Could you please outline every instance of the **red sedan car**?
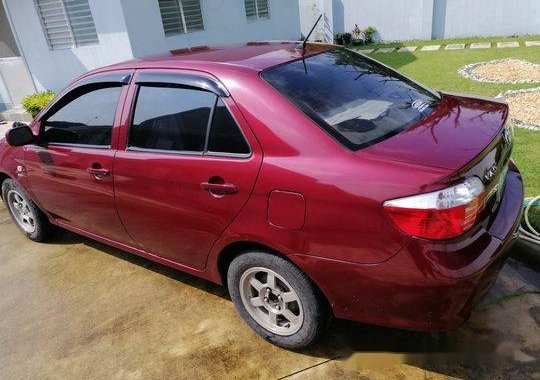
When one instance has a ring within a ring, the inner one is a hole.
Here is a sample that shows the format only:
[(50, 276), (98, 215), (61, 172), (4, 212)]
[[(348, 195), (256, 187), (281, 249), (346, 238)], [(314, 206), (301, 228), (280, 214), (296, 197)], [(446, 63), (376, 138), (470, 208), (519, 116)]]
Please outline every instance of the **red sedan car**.
[(228, 287), (232, 299), (244, 320), (260, 335), (278, 345), (292, 349), (309, 345), (318, 337), (331, 316), (387, 326), (420, 330), (447, 330), (461, 325), (496, 277), (515, 234), (521, 210), (523, 187), (520, 173), (510, 159), (513, 132), (506, 125), (508, 106), (500, 102), (469, 96), (435, 92), (356, 52), (332, 45), (310, 44), (303, 50), (294, 42), (265, 42), (219, 48), (198, 48), (118, 64), (90, 72), (71, 83), (30, 125), (11, 129), (0, 143), (0, 177), (2, 197), (17, 226), (32, 240), (42, 241), (58, 226)]

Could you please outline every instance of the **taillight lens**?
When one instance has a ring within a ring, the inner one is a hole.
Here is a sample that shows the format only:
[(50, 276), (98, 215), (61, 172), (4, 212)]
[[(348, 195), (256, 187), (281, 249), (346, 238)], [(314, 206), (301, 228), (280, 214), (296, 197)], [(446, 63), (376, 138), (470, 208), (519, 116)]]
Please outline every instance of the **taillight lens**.
[(446, 239), (461, 235), (474, 225), (484, 205), (485, 195), (485, 190), (481, 180), (476, 177), (471, 177), (458, 185), (438, 191), (386, 201), (383, 205), (385, 210), (399, 229), (407, 234), (418, 237), (435, 240)]

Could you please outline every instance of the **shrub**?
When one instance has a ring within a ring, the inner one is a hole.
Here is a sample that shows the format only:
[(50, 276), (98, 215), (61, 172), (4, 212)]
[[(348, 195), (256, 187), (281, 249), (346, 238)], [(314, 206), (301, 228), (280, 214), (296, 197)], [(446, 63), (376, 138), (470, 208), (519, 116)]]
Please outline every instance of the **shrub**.
[(48, 91), (43, 91), (33, 94), (28, 95), (23, 98), (21, 102), (22, 107), (34, 118), (41, 110), (51, 102), (55, 95), (54, 91), (46, 90)]
[(370, 26), (368, 26), (363, 32), (366, 44), (367, 43), (369, 43), (373, 41), (373, 36), (375, 32), (376, 31), (374, 27)]

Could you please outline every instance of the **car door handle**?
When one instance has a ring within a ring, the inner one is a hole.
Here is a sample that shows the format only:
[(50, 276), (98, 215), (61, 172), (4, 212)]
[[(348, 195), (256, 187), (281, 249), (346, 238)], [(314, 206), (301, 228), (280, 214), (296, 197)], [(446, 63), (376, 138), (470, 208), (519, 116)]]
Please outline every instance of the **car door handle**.
[(92, 175), (97, 179), (101, 179), (109, 176), (110, 175), (110, 171), (101, 167), (94, 165), (88, 168), (87, 167), (87, 172)]
[(200, 187), (204, 190), (206, 190), (215, 195), (233, 194), (237, 193), (237, 189), (236, 185), (229, 183), (220, 183), (202, 182)]

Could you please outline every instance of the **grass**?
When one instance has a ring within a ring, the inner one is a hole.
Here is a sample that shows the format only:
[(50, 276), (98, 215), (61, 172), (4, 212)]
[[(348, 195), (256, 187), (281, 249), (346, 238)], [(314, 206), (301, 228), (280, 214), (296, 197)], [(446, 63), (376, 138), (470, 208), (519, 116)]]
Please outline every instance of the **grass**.
[(529, 36), (525, 37), (476, 37), (453, 39), (418, 40), (414, 40), (398, 42), (380, 43), (372, 43), (353, 47), (363, 49), (373, 49), (383, 47), (418, 46), (418, 48), (428, 45), (464, 44), (469, 45), (472, 43), (483, 42), (491, 42), (494, 50), (497, 42), (503, 42), (518, 41), (522, 47), (524, 45), (524, 41), (536, 41), (540, 40), (540, 36)]
[[(403, 43), (360, 45), (352, 47), (359, 49), (385, 47), (434, 45), (438, 44), (459, 43), (511, 41), (520, 41), (520, 48), (510, 48), (470, 49), (446, 51), (442, 50), (427, 52), (419, 51), (400, 53), (374, 53), (370, 56), (398, 70), (408, 76), (435, 89), (449, 92), (468, 93), (486, 96), (494, 96), (504, 91), (535, 87), (540, 86), (534, 83), (522, 84), (498, 84), (478, 82), (465, 78), (458, 74), (458, 69), (465, 65), (475, 62), (506, 58), (516, 58), (540, 64), (540, 47), (524, 47), (523, 40), (540, 40), (540, 35), (524, 38), (485, 38), (421, 41), (414, 41)], [(522, 172), (525, 184), (526, 196), (540, 195), (540, 132), (516, 128), (513, 157)]]

